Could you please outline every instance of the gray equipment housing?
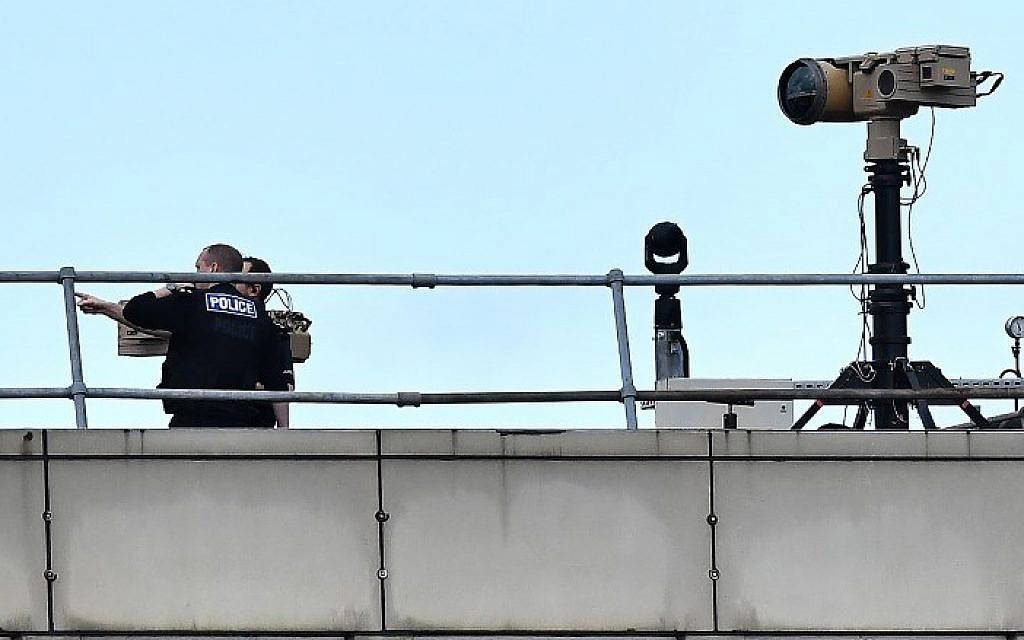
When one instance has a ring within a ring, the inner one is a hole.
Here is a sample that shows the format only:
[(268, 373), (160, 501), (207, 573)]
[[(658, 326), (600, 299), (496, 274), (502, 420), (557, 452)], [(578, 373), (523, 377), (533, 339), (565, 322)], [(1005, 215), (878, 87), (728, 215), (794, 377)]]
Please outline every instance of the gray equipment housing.
[(968, 47), (941, 45), (899, 48), (892, 52), (830, 58), (802, 58), (787, 66), (780, 78), (778, 89), (779, 104), (785, 115), (796, 124), (807, 125), (819, 122), (850, 122), (881, 119), (902, 119), (916, 114), (921, 106), (952, 108), (972, 107), (976, 105), (979, 78), (983, 81), (994, 74), (990, 72), (971, 72), (971, 55)]
[(846, 69), (853, 87), (853, 114), (859, 116), (913, 116), (920, 106), (943, 106), (954, 109), (977, 104), (975, 92), (976, 75), (971, 72), (971, 52), (970, 48), (944, 45), (898, 48), (894, 53), (876, 53), (836, 59), (833, 65)]
[(891, 53), (870, 53), (864, 55), (824, 60), (845, 71), (852, 88), (852, 112), (858, 121), (864, 117), (885, 116), (903, 117), (914, 115), (920, 106), (955, 108), (972, 107), (976, 105), (976, 74), (971, 71), (971, 57), (969, 48), (945, 45), (930, 45), (918, 47), (901, 48)]

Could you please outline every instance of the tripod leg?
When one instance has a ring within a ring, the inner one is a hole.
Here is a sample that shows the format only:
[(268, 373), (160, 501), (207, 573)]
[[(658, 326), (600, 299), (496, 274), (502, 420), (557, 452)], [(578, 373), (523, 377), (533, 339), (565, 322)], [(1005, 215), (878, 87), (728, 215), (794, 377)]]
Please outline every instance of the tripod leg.
[(869, 411), (868, 403), (860, 403), (852, 428), (855, 430), (864, 430)]
[(982, 428), (991, 426), (989, 421), (982, 415), (978, 408), (973, 405), (970, 401), (965, 399), (959, 406), (975, 425)]
[(794, 430), (801, 430), (816, 414), (824, 405), (823, 401), (819, 399), (814, 402), (801, 416), (793, 425), (790, 429)]
[(916, 402), (919, 415), (922, 421), (925, 430), (936, 430), (937, 427), (932, 416), (927, 401), (920, 400)]
[[(915, 403), (918, 413), (922, 421), (925, 430), (936, 430), (937, 428), (926, 400), (916, 400)], [(922, 387), (916, 371), (911, 363), (907, 363), (905, 369), (905, 373), (912, 389), (919, 391)]]

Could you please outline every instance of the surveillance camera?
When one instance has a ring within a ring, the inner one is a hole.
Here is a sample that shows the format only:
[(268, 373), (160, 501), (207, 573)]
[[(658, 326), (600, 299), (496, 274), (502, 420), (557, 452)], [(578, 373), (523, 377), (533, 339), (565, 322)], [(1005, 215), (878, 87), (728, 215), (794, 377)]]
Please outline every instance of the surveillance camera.
[(778, 100), (783, 113), (794, 123), (805, 125), (821, 122), (850, 122), (884, 118), (903, 118), (915, 115), (921, 106), (953, 108), (974, 107), (978, 96), (978, 81), (994, 74), (985, 71), (983, 78), (970, 69), (971, 61), (969, 48), (941, 44), (909, 48), (902, 48), (890, 53), (874, 53), (842, 58), (800, 59), (787, 66), (780, 78), (778, 86)]

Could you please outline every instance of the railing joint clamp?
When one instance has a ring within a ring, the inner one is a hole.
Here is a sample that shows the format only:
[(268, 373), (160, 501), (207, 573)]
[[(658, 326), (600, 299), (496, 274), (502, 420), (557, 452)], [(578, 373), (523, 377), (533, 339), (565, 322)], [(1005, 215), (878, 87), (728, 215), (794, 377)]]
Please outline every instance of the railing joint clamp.
[(412, 288), (425, 288), (432, 289), (436, 287), (437, 283), (437, 274), (418, 274), (414, 273), (412, 276)]
[(399, 392), (396, 403), (398, 407), (404, 407), (408, 406), (417, 407), (421, 406), (421, 394), (418, 392)]
[(624, 272), (620, 269), (616, 268), (609, 271), (606, 277), (606, 285), (611, 286), (615, 283), (620, 283), (620, 284), (624, 282)]
[(620, 401), (624, 402), (629, 399), (635, 400), (637, 397), (637, 391), (635, 386), (630, 385), (621, 387), (619, 394), (620, 394)]
[(70, 386), (68, 388), (68, 395), (72, 398), (76, 396), (86, 396), (88, 392), (86, 385), (82, 382), (75, 382)]
[(58, 278), (58, 282), (62, 284), (66, 280), (74, 280), (77, 274), (74, 267), (69, 266), (67, 267), (61, 267), (59, 271)]

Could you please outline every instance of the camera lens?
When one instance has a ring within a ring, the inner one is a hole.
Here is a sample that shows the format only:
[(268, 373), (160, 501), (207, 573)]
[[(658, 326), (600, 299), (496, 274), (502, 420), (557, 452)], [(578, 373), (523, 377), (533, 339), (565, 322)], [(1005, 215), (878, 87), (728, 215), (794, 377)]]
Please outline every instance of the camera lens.
[(807, 67), (801, 66), (793, 72), (786, 84), (785, 95), (786, 110), (796, 119), (806, 118), (812, 107), (816, 93), (813, 75)]
[(827, 87), (825, 75), (817, 61), (810, 59), (801, 59), (789, 65), (781, 75), (778, 88), (778, 100), (783, 113), (793, 122), (806, 125), (819, 121), (824, 111), (827, 95)]
[(896, 85), (896, 79), (893, 71), (889, 69), (884, 69), (879, 74), (877, 80), (877, 85), (880, 95), (886, 97), (890, 97), (895, 93)]

